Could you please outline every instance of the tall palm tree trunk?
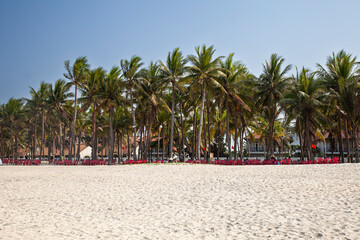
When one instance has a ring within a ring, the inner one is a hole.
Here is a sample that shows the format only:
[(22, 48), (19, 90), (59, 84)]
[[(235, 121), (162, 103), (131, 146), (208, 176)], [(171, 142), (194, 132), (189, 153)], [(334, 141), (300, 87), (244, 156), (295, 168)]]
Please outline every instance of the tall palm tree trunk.
[(152, 159), (151, 158), (151, 151), (150, 147), (151, 143), (152, 127), (153, 121), (153, 115), (151, 112), (149, 119), (149, 126), (147, 135), (148, 135), (147, 148), (148, 154), (147, 158), (150, 163)]
[(74, 136), (75, 132), (75, 128), (77, 112), (77, 85), (75, 82), (75, 91), (74, 108), (74, 116), (72, 126), (71, 133), (71, 137), (69, 145), (70, 145), (69, 152), (69, 159), (72, 160), (72, 148), (75, 142)]
[(359, 161), (359, 149), (358, 151), (359, 147), (358, 132), (358, 127), (356, 123), (354, 128), (355, 130), (354, 140), (355, 144), (355, 148), (354, 148), (356, 151), (355, 156), (355, 160), (357, 164)]
[(116, 132), (117, 142), (117, 147), (118, 159), (118, 163), (119, 165), (121, 161), (120, 158), (120, 135), (119, 137), (120, 133), (118, 132)]
[(270, 156), (274, 154), (274, 126), (275, 120), (274, 116), (270, 113), (269, 120), (269, 130), (268, 145), (268, 149), (266, 155), (266, 159), (270, 159)]
[(13, 124), (11, 121), (11, 126), (10, 130), (11, 134), (11, 147), (12, 159), (15, 159), (14, 154), (14, 139), (13, 134), (14, 136), (13, 129)]
[(192, 144), (193, 148), (192, 153), (192, 159), (194, 159), (194, 156), (196, 160), (196, 132), (197, 126), (196, 111), (196, 106), (194, 109), (194, 120), (193, 127), (194, 125), (193, 130), (193, 140)]
[(203, 81), (202, 86), (203, 84), (202, 92), (202, 96), (200, 112), (199, 130), (198, 134), (197, 145), (197, 155), (196, 153), (197, 159), (199, 159), (201, 158), (200, 152), (201, 142), (201, 136), (203, 121), (204, 104), (205, 102), (205, 81)]
[(342, 136), (341, 123), (341, 114), (339, 111), (338, 116), (338, 138), (339, 144), (340, 158), (343, 163), (345, 162), (344, 155), (343, 140)]
[(80, 131), (78, 137), (78, 143), (77, 156), (77, 160), (80, 161), (80, 153), (81, 147), (80, 149), (81, 145), (81, 139), (82, 135)]
[(308, 160), (312, 159), (311, 148), (310, 131), (310, 122), (309, 115), (306, 115), (305, 120), (305, 141), (307, 157)]
[(128, 147), (128, 160), (130, 160), (131, 151), (129, 150), (131, 150), (130, 147), (131, 149), (130, 142), (130, 135), (128, 130), (127, 133), (127, 139), (128, 145), (127, 143)]
[(123, 134), (121, 131), (120, 138), (120, 151), (119, 158), (120, 160), (118, 161), (122, 161), (120, 163), (124, 162), (123, 161)]
[(235, 134), (234, 145), (234, 149), (235, 161), (237, 161), (237, 149), (238, 133), (238, 126), (237, 128), (238, 121), (238, 117), (236, 111), (235, 112)]
[(92, 114), (92, 151), (91, 155), (93, 160), (97, 159), (97, 148), (96, 131), (96, 107), (94, 102), (94, 108)]
[(130, 86), (130, 98), (131, 112), (133, 124), (133, 134), (134, 140), (133, 138), (134, 144), (133, 142), (134, 146), (134, 150), (133, 148), (134, 154), (134, 161), (138, 160), (137, 159), (136, 152), (136, 124), (135, 113), (133, 103), (133, 97), (132, 86)]
[[(220, 136), (218, 136), (217, 139), (218, 140), (217, 143), (217, 160), (219, 160), (220, 150), (221, 141), (219, 140), (221, 139)], [(219, 135), (220, 135), (221, 135), (221, 131), (220, 124), (221, 124), (219, 121), (218, 128)]]
[(40, 155), (40, 159), (43, 160), (44, 154), (44, 140), (45, 134), (44, 119), (44, 114), (42, 109), (41, 114), (42, 127), (41, 140)]
[(173, 140), (174, 124), (174, 119), (175, 103), (175, 85), (173, 80), (172, 85), (172, 107), (171, 112), (172, 110), (171, 117), (171, 125), (170, 142), (170, 160), (173, 160)]
[(348, 121), (345, 117), (344, 122), (345, 128), (344, 130), (345, 134), (346, 148), (346, 152), (347, 154), (346, 153), (347, 162), (350, 162), (351, 164), (351, 157), (350, 146), (348, 132)]
[(160, 139), (161, 129), (159, 124), (158, 136), (157, 147), (157, 160), (159, 160), (159, 156), (160, 144)]
[(240, 160), (243, 160), (243, 143), (244, 135), (243, 137), (244, 131), (244, 129), (241, 125), (242, 125), (241, 123), (239, 130), (240, 130), (240, 144), (239, 142), (240, 146)]
[(114, 149), (114, 141), (113, 124), (113, 113), (114, 109), (112, 107), (109, 109), (110, 125), (110, 148), (108, 161), (108, 165), (111, 165), (112, 164)]
[(184, 124), (183, 117), (182, 104), (180, 104), (180, 113), (181, 129), (181, 151), (183, 158), (184, 163), (185, 161), (185, 152), (184, 145), (185, 147), (184, 140), (185, 139), (184, 132)]
[(164, 124), (163, 133), (163, 142), (162, 157), (162, 161), (164, 161), (165, 153), (166, 149), (165, 144), (165, 131), (166, 133), (165, 129), (165, 125)]
[(208, 105), (207, 107), (207, 116), (208, 124), (207, 122), (208, 138), (208, 147), (209, 157), (208, 161), (210, 159), (211, 147), (211, 143), (210, 128), (210, 110)]
[(15, 159), (18, 159), (18, 138), (16, 134), (15, 135)]
[(60, 112), (58, 117), (59, 125), (59, 140), (60, 150), (59, 152), (60, 158), (61, 161), (63, 157), (63, 150), (62, 135), (62, 125), (61, 121)]
[(231, 159), (231, 140), (230, 135), (229, 118), (230, 112), (229, 105), (228, 100), (229, 102), (227, 95), (225, 101), (226, 105), (226, 139), (228, 150), (228, 160)]
[(37, 116), (35, 115), (34, 130), (34, 146), (33, 144), (34, 152), (33, 159), (36, 159), (36, 154), (37, 150), (36, 147), (37, 149), (36, 143), (37, 127), (37, 123), (36, 125), (37, 121)]
[[(0, 126), (0, 135), (1, 137), (0, 144), (1, 156), (0, 154), (1, 159), (4, 159), (4, 142), (2, 129)], [(29, 147), (31, 143), (30, 142), (29, 140)]]
[(52, 146), (53, 144), (52, 151), (53, 159), (55, 159), (56, 155), (56, 144), (55, 140), (56, 142), (55, 136), (56, 136), (54, 133), (52, 140)]
[(204, 146), (203, 151), (204, 149), (204, 159), (207, 159), (207, 140), (206, 125), (205, 112), (205, 110), (203, 114), (204, 120), (204, 127), (203, 132)]

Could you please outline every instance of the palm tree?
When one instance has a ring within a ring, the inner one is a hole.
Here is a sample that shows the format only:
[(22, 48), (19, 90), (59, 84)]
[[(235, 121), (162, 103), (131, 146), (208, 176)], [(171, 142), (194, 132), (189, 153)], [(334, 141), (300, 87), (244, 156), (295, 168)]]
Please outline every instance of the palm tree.
[(162, 72), (163, 79), (168, 83), (171, 83), (172, 93), (172, 99), (171, 118), (171, 122), (170, 145), (170, 160), (174, 159), (173, 158), (173, 142), (174, 124), (175, 118), (174, 120), (175, 108), (175, 101), (176, 89), (183, 91), (184, 87), (180, 83), (180, 82), (185, 74), (186, 70), (185, 65), (187, 60), (183, 57), (182, 53), (179, 48), (175, 48), (171, 53), (169, 51), (167, 58), (166, 65), (160, 61)]
[(114, 147), (114, 137), (113, 122), (113, 118), (115, 107), (119, 105), (122, 93), (120, 77), (120, 69), (117, 67), (113, 67), (103, 82), (103, 84), (101, 87), (101, 93), (100, 93), (102, 101), (102, 105), (104, 109), (108, 109), (109, 114), (110, 138), (110, 149), (109, 153), (108, 164), (111, 165), (113, 159)]
[(10, 98), (6, 105), (5, 104), (4, 113), (4, 118), (7, 123), (7, 124), (10, 129), (10, 138), (12, 159), (15, 155), (14, 148), (14, 134), (16, 134), (14, 131), (22, 123), (24, 123), (22, 118), (23, 116), (23, 103), (22, 99), (20, 99)]
[(82, 108), (84, 111), (91, 107), (92, 121), (92, 152), (91, 156), (93, 160), (97, 158), (97, 134), (96, 130), (97, 128), (96, 124), (97, 120), (97, 115), (101, 109), (100, 107), (101, 101), (101, 93), (100, 95), (101, 88), (100, 88), (103, 84), (105, 78), (106, 72), (100, 67), (91, 71), (90, 70), (88, 77), (82, 85), (82, 90), (81, 88), (82, 96), (79, 100), (82, 104)]
[[(229, 157), (231, 160), (231, 142), (229, 122), (229, 117), (231, 112), (229, 105), (229, 101), (232, 101), (235, 105), (240, 106), (246, 111), (250, 112), (251, 111), (247, 104), (242, 100), (247, 96), (241, 96), (239, 90), (241, 82), (241, 78), (248, 74), (246, 67), (237, 61), (233, 61), (234, 54), (232, 52), (225, 60), (220, 62), (223, 74), (223, 75), (219, 77), (219, 81), (222, 86), (226, 91), (222, 93), (226, 96), (224, 98), (226, 109), (226, 139), (229, 151)], [(235, 128), (238, 126), (235, 124)]]
[(163, 99), (162, 94), (166, 86), (162, 80), (160, 73), (160, 67), (157, 63), (151, 62), (148, 68), (142, 70), (142, 77), (141, 82), (139, 85), (139, 91), (141, 101), (144, 106), (146, 112), (148, 124), (147, 136), (146, 143), (146, 147), (148, 159), (150, 159), (150, 147), (152, 132), (152, 128), (154, 120), (158, 118), (158, 114), (159, 108), (169, 112), (171, 111), (168, 106), (165, 100)]
[(304, 139), (306, 155), (308, 160), (313, 159), (311, 148), (311, 136), (315, 136), (316, 129), (320, 127), (321, 123), (326, 121), (326, 118), (321, 111), (324, 106), (324, 100), (326, 96), (322, 87), (324, 82), (315, 78), (315, 73), (308, 70), (303, 67), (301, 73), (297, 72), (296, 76), (293, 77), (295, 84), (292, 88), (284, 97), (280, 102), (280, 104), (284, 104), (288, 115), (290, 120), (300, 118), (303, 123), (304, 121)]
[(43, 156), (45, 145), (44, 147), (45, 129), (45, 116), (46, 102), (48, 95), (49, 84), (45, 83), (46, 82), (41, 82), (40, 87), (38, 91), (35, 91), (34, 88), (30, 87), (30, 94), (32, 98), (33, 99), (27, 99), (27, 100), (30, 104), (34, 104), (36, 108), (40, 110), (41, 116), (41, 123), (42, 129), (41, 138), (40, 157), (45, 157)]
[[(352, 57), (352, 55), (347, 53), (343, 50), (335, 55), (334, 53), (327, 59), (326, 68), (318, 64), (319, 71), (318, 72), (319, 76), (326, 81), (326, 85), (330, 94), (331, 98), (339, 108), (337, 109), (338, 121), (338, 135), (341, 154), (340, 155), (344, 162), (343, 150), (343, 146), (341, 126), (342, 118), (344, 118), (344, 122), (349, 121), (354, 131), (354, 137), (356, 149), (358, 148), (358, 123), (360, 111), (358, 102), (359, 94), (359, 73), (360, 71), (358, 62), (356, 62), (356, 57)], [(356, 153), (356, 161), (358, 161), (359, 155), (357, 150)], [(349, 153), (349, 145), (348, 147), (348, 155)]]
[(275, 118), (277, 114), (278, 110), (277, 106), (280, 100), (282, 99), (284, 90), (288, 87), (288, 79), (285, 74), (291, 69), (291, 65), (287, 65), (282, 71), (282, 66), (285, 60), (281, 57), (276, 54), (272, 54), (268, 63), (266, 60), (265, 66), (263, 63), (263, 72), (257, 80), (255, 80), (255, 97), (257, 105), (259, 105), (261, 111), (266, 111), (269, 118), (269, 129), (268, 142), (266, 150), (266, 159), (269, 159), (274, 152), (274, 130)]
[(121, 59), (120, 64), (123, 74), (123, 76), (126, 80), (130, 97), (130, 102), (131, 112), (133, 124), (134, 149), (134, 160), (136, 160), (137, 159), (136, 154), (136, 123), (134, 106), (133, 97), (133, 86), (138, 87), (138, 80), (141, 76), (139, 72), (141, 67), (144, 63), (141, 63), (141, 58), (137, 56), (133, 56), (130, 60), (122, 60)]
[(65, 112), (64, 108), (66, 104), (68, 98), (74, 96), (69, 91), (71, 86), (67, 84), (66, 84), (64, 80), (60, 79), (56, 81), (54, 88), (53, 88), (52, 84), (50, 85), (49, 90), (48, 104), (53, 107), (56, 111), (58, 116), (59, 130), (59, 135), (60, 155), (60, 159), (62, 159), (63, 150), (62, 135), (62, 116), (63, 116)]
[(206, 94), (205, 90), (206, 88), (206, 84), (210, 84), (219, 88), (226, 92), (216, 79), (220, 71), (219, 63), (222, 57), (213, 58), (214, 53), (215, 49), (211, 46), (207, 48), (205, 44), (201, 47), (199, 46), (195, 48), (196, 55), (189, 55), (188, 58), (189, 62), (193, 65), (188, 68), (189, 74), (188, 78), (194, 79), (193, 87), (194, 85), (195, 89), (199, 84), (201, 87), (201, 97), (200, 118), (198, 136), (197, 140), (196, 155), (197, 158), (200, 159), (201, 136), (201, 132), (203, 123), (203, 118), (205, 98)]
[(73, 66), (70, 66), (70, 62), (69, 61), (65, 61), (64, 65), (67, 72), (64, 75), (64, 77), (70, 80), (71, 85), (74, 85), (75, 87), (74, 111), (73, 124), (72, 123), (71, 136), (70, 143), (69, 158), (72, 159), (72, 148), (74, 144), (74, 136), (76, 120), (77, 110), (77, 91), (78, 87), (80, 87), (82, 83), (86, 78), (88, 73), (89, 67), (88, 61), (87, 61), (86, 57), (80, 57), (75, 60)]

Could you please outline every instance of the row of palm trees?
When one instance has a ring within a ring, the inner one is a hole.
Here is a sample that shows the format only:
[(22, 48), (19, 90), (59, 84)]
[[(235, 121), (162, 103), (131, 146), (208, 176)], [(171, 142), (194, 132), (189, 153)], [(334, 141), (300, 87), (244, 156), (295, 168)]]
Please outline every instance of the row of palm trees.
[[(36, 149), (40, 147), (40, 156), (44, 157), (44, 148), (48, 147), (48, 155), (64, 157), (64, 148), (69, 149), (69, 159), (79, 158), (79, 147), (82, 140), (92, 146), (91, 158), (96, 159), (99, 153), (108, 148), (109, 165), (114, 158), (115, 146), (117, 142), (117, 154), (122, 157), (126, 145), (128, 159), (133, 153), (133, 158), (151, 158), (151, 147), (156, 146), (158, 160), (162, 143), (162, 158), (174, 159), (174, 151), (179, 150), (180, 155), (190, 154), (194, 158), (198, 159), (215, 150), (218, 158), (220, 154), (221, 136), (226, 136), (226, 144), (229, 158), (244, 158), (244, 139), (258, 135), (265, 144), (267, 160), (277, 150), (282, 152), (290, 147), (295, 132), (300, 140), (301, 157), (310, 159), (314, 158), (311, 146), (317, 138), (324, 139), (328, 136), (333, 150), (337, 141), (340, 148), (340, 157), (344, 161), (344, 144), (347, 148), (347, 160), (358, 159), (358, 129), (360, 114), (359, 104), (360, 72), (359, 64), (354, 56), (343, 51), (331, 55), (324, 66), (318, 64), (316, 72), (303, 68), (290, 77), (291, 65), (285, 65), (285, 59), (273, 53), (263, 66), (263, 72), (258, 78), (250, 73), (244, 64), (234, 60), (234, 53), (230, 54), (226, 57), (216, 56), (214, 47), (203, 45), (195, 48), (195, 54), (184, 56), (178, 48), (168, 53), (166, 61), (151, 62), (148, 67), (143, 67), (142, 59), (138, 56), (122, 60), (108, 72), (100, 67), (93, 69), (89, 65), (86, 57), (80, 57), (72, 64), (65, 62), (65, 77), (68, 81), (60, 79), (53, 84), (42, 82), (39, 89), (30, 88), (30, 99), (10, 99), (7, 103), (0, 106), (0, 125), (1, 157), (18, 157), (18, 148), (28, 149), (33, 159), (36, 154)], [(79, 89), (81, 96), (76, 96)], [(74, 93), (70, 92), (73, 85)], [(76, 138), (78, 148), (76, 152)]]

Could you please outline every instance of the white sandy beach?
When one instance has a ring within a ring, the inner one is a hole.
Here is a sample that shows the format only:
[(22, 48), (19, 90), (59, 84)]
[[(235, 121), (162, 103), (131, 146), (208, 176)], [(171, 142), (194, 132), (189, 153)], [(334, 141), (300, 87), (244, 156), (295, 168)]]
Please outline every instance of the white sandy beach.
[(169, 239), (341, 239), (360, 239), (360, 164), (285, 166), (226, 166), (204, 165), (144, 165), (106, 166), (0, 166), (0, 239)]

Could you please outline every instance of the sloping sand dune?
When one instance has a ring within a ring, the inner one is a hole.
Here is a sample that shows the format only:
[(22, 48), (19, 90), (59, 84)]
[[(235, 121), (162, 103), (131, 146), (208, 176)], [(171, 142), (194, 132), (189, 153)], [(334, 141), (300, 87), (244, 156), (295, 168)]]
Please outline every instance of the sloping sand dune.
[(36, 167), (6, 166), (0, 167), (0, 239), (195, 239), (346, 239), (360, 239), (360, 164), (288, 166), (225, 166), (203, 165), (142, 165), (127, 166), (65, 166), (40, 166)]

